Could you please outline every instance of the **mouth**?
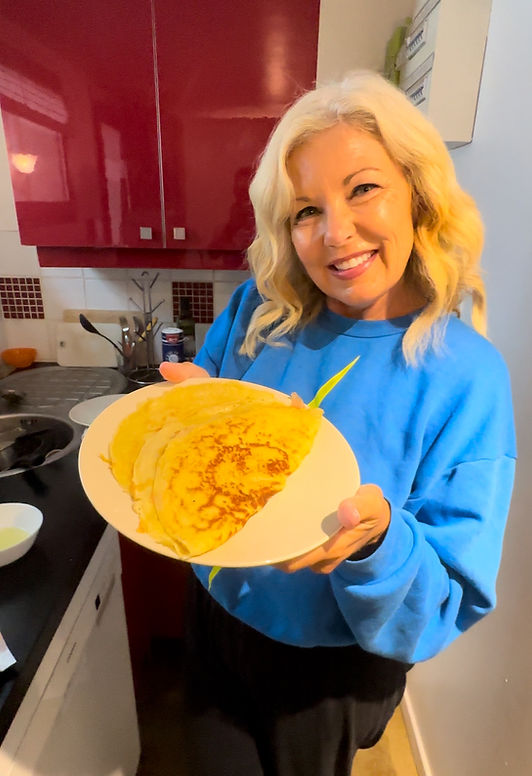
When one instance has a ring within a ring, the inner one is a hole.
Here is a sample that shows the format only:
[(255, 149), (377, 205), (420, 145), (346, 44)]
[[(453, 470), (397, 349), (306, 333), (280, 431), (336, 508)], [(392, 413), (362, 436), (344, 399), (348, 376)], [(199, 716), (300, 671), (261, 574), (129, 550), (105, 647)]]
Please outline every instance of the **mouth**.
[(359, 253), (353, 254), (329, 264), (329, 268), (336, 274), (343, 274), (349, 272), (350, 276), (354, 274), (359, 274), (369, 266), (377, 255), (378, 251), (376, 249)]

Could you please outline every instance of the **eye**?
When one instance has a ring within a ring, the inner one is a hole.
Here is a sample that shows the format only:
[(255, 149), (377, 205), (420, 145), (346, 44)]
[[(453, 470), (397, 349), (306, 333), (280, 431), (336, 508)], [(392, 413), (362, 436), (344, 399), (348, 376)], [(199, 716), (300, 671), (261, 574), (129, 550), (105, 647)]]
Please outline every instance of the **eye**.
[(357, 197), (364, 195), (377, 188), (378, 188), (377, 184), (369, 183), (363, 183), (365, 184), (360, 184), (354, 187), (351, 193), (350, 197), (351, 199)]
[(318, 209), (313, 206), (307, 206), (297, 212), (293, 219), (293, 223), (296, 224), (302, 220), (318, 213)]

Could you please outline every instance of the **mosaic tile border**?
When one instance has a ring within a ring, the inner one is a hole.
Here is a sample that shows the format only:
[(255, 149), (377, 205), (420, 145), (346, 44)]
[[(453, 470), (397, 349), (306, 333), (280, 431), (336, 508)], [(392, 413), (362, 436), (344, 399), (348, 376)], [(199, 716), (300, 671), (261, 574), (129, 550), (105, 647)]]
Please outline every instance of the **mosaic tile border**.
[(3, 317), (7, 319), (45, 319), (40, 278), (22, 277), (0, 277), (0, 306), (2, 310)]
[(181, 299), (185, 297), (190, 299), (192, 316), (195, 322), (208, 324), (213, 322), (214, 299), (213, 286), (213, 282), (197, 282), (175, 281), (172, 284), (172, 303), (174, 319), (177, 321), (180, 316), (180, 309)]

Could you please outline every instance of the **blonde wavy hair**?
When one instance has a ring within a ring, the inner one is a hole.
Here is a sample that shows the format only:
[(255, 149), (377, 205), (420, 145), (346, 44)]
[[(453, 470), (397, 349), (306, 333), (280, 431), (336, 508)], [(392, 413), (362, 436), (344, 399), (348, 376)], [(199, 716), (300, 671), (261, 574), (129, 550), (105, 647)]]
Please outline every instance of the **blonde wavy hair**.
[(414, 227), (414, 246), (406, 269), (407, 277), (428, 302), (406, 331), (403, 340), (403, 352), (407, 363), (416, 365), (430, 346), (439, 349), (444, 331), (445, 315), (457, 311), (467, 294), (472, 296), (471, 323), (483, 335), (486, 330), (486, 311), (484, 286), (478, 269), (483, 240), (483, 227), (479, 212), (472, 198), (458, 186), (452, 160), (437, 130), (399, 89), (374, 72), (358, 71), (346, 76), (342, 81), (319, 87), (304, 94), (289, 108), (275, 128), (263, 153), (249, 190), (255, 216), (256, 235), (247, 252), (248, 261), (262, 300), (251, 319), (241, 352), (253, 357), (260, 342), (276, 344), (278, 340), (314, 319), (324, 305), (324, 295), (308, 277), (293, 247), (290, 234), (290, 215), (294, 192), (287, 170), (287, 161), (291, 152), (314, 134), (344, 122), (369, 133), (380, 141), (393, 161), (401, 168), (412, 189), (412, 215)]

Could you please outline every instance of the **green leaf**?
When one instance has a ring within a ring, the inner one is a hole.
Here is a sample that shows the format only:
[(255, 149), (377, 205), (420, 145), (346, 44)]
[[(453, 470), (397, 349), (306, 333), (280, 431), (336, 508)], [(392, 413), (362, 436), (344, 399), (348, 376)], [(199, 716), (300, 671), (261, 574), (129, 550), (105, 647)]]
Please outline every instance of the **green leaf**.
[(323, 400), (328, 394), (347, 373), (356, 363), (361, 356), (357, 356), (353, 361), (332, 377), (321, 387), (319, 389), (313, 399), (309, 402), (308, 406), (314, 408), (319, 407)]
[(208, 579), (208, 589), (210, 592), (212, 584), (216, 575), (220, 572), (222, 567), (218, 566), (214, 566), (211, 570)]

